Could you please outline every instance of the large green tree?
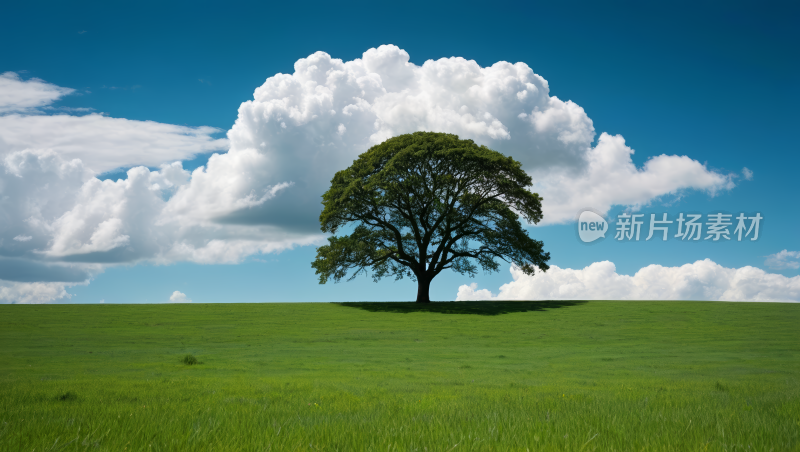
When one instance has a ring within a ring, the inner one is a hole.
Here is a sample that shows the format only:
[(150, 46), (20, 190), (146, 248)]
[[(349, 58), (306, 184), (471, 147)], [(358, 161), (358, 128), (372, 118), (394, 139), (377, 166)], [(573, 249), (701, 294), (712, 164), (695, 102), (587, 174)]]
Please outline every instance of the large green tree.
[(519, 220), (518, 215), (535, 224), (542, 220), (541, 197), (527, 190), (532, 181), (516, 160), (451, 134), (419, 132), (391, 138), (360, 155), (349, 168), (336, 173), (329, 189), (323, 196), (324, 208), (320, 216), (322, 232), (334, 233), (345, 227), (354, 226), (350, 235), (330, 236), (328, 244), (318, 248), (316, 260), (312, 264), (322, 285), (332, 277), (337, 282), (353, 270), (352, 278), (371, 269), (374, 280), (390, 275), (398, 279), (408, 276), (418, 283), (417, 302), (430, 302), (429, 290), (432, 279), (447, 268), (474, 277), (479, 265), (486, 272), (498, 271), (497, 259), (516, 264), (524, 273), (532, 275), (536, 267), (546, 272), (549, 253), (543, 252), (543, 243), (529, 237)]

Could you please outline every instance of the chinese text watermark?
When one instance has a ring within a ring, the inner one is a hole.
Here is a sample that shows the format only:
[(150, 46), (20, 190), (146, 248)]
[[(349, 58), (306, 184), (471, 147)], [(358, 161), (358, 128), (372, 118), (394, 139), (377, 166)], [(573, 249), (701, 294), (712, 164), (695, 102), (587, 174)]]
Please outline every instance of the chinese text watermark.
[[(734, 218), (732, 214), (717, 213), (709, 214), (704, 218), (699, 214), (688, 214), (680, 213), (676, 219), (669, 219), (667, 213), (649, 215), (649, 223), (646, 214), (636, 214), (622, 213), (617, 216), (615, 239), (619, 241), (639, 241), (643, 235), (643, 230), (648, 232), (645, 241), (653, 240), (667, 241), (670, 236), (685, 241), (694, 241), (705, 240), (718, 241), (722, 239), (740, 241), (748, 239), (752, 241), (758, 240), (760, 223), (763, 218), (758, 212), (753, 216), (746, 216), (743, 212)], [(591, 210), (586, 210), (581, 213), (578, 220), (578, 231), (580, 239), (584, 242), (588, 243), (604, 237), (609, 228), (608, 224), (604, 218)], [(676, 234), (671, 235), (671, 229), (677, 229)], [(734, 224), (736, 219), (736, 225), (731, 235), (731, 228)]]

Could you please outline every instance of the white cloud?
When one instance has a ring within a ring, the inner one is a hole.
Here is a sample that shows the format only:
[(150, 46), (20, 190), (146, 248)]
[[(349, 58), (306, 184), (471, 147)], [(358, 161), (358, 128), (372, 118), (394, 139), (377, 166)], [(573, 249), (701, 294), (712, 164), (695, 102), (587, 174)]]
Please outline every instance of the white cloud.
[(262, 194), (268, 187), (291, 181), (294, 185), (272, 201), (231, 214), (224, 221), (239, 223), (262, 222), (298, 226), (315, 230), (320, 197), (335, 172), (344, 168), (369, 147), (395, 135), (422, 130), (454, 133), (515, 157), (534, 177), (537, 189), (544, 198), (544, 223), (569, 222), (581, 208), (588, 207), (606, 211), (614, 204), (643, 205), (665, 195), (695, 188), (712, 194), (733, 187), (732, 177), (709, 170), (702, 164), (686, 156), (657, 156), (638, 169), (631, 160), (632, 149), (626, 146), (622, 137), (602, 134), (596, 147), (591, 146), (595, 136), (594, 124), (579, 105), (550, 95), (549, 83), (524, 63), (499, 62), (483, 69), (476, 62), (457, 57), (426, 61), (421, 67), (409, 62), (409, 54), (395, 46), (383, 46), (365, 51), (363, 58), (345, 62), (320, 51), (296, 62), (294, 74), (276, 74), (255, 90), (254, 99), (240, 105), (238, 119), (228, 134), (231, 145), (229, 153), (217, 156), (179, 195), (186, 204), (198, 204), (198, 199), (210, 201), (207, 181), (235, 181), (233, 185), (211, 191), (210, 196), (242, 196), (252, 190)]
[(13, 256), (29, 253), (37, 249), (46, 249), (53, 232), (50, 222), (74, 206), (84, 182), (91, 177), (79, 160), (65, 161), (55, 153), (35, 154), (27, 151), (11, 154), (0, 161), (0, 212), (5, 221), (0, 222), (0, 237), (16, 237), (14, 241), (0, 241), (0, 256)]
[(76, 285), (56, 282), (38, 282), (28, 283), (5, 281), (0, 280), (0, 302), (16, 304), (30, 304), (45, 303), (64, 298), (71, 298), (70, 294), (66, 292), (66, 288)]
[(597, 262), (583, 269), (563, 269), (553, 265), (546, 273), (538, 272), (533, 276), (529, 276), (512, 266), (510, 270), (513, 281), (502, 286), (496, 297), (487, 289), (478, 290), (476, 284), (460, 286), (457, 295), (458, 301), (477, 300), (561, 300), (565, 299), (586, 300), (690, 300), (800, 302), (800, 276), (789, 278), (782, 275), (767, 273), (760, 269), (748, 266), (736, 269), (723, 267), (708, 259), (677, 267), (665, 267), (658, 265), (650, 265), (641, 269), (632, 276), (617, 274), (615, 265), (609, 261)]
[[(140, 166), (129, 170), (126, 179), (101, 181), (91, 176), (78, 159), (66, 162), (54, 153), (37, 154), (24, 151), (7, 156), (0, 164), (0, 215), (8, 221), (0, 222), (0, 237), (17, 237), (17, 240), (0, 240), (0, 279), (11, 280), (11, 274), (20, 281), (29, 282), (19, 269), (28, 267), (42, 279), (51, 274), (49, 281), (81, 282), (101, 272), (105, 266), (146, 260), (157, 263), (188, 261), (203, 263), (235, 263), (252, 254), (273, 252), (321, 241), (323, 234), (298, 232), (262, 224), (227, 224), (216, 221), (218, 216), (239, 208), (259, 205), (277, 195), (291, 184), (278, 184), (258, 193), (252, 190), (237, 198), (234, 192), (235, 184), (208, 180), (208, 200), (196, 194), (195, 204), (187, 203), (185, 198), (175, 195), (188, 186), (191, 175), (178, 163), (164, 165), (156, 172)], [(195, 178), (202, 179), (202, 171), (195, 171)]]
[(783, 250), (778, 253), (767, 256), (765, 261), (765, 265), (773, 269), (796, 269), (800, 268), (800, 251), (791, 251)]
[[(224, 138), (213, 138), (212, 134), (222, 132), (214, 127), (192, 127), (108, 117), (97, 113), (78, 116), (65, 114), (51, 115), (42, 114), (53, 108), (50, 104), (67, 95), (74, 93), (74, 89), (57, 86), (35, 78), (23, 80), (15, 72), (0, 73), (0, 156), (6, 156), (21, 150), (54, 151), (67, 160), (79, 158), (87, 168), (96, 173), (102, 173), (119, 168), (142, 165), (147, 166), (158, 166), (166, 162), (191, 158), (197, 154), (227, 149), (228, 141)], [(83, 108), (70, 108), (63, 111), (80, 112), (90, 110)]]
[(54, 151), (66, 159), (79, 158), (87, 168), (97, 173), (102, 173), (118, 168), (142, 165), (156, 167), (166, 162), (188, 159), (199, 153), (206, 153), (226, 149), (228, 144), (227, 139), (211, 137), (220, 129), (209, 127), (191, 127), (160, 123), (152, 121), (141, 121), (110, 117), (95, 113), (79, 116), (62, 114), (54, 115), (35, 115), (11, 114), (0, 117), (0, 156), (27, 149)]
[(192, 300), (188, 298), (185, 294), (179, 291), (174, 291), (172, 295), (170, 296), (169, 301), (173, 303), (190, 303), (193, 301)]
[(73, 93), (74, 89), (61, 87), (45, 82), (37, 78), (33, 78), (28, 80), (22, 80), (19, 75), (13, 72), (0, 73), (0, 114), (12, 112), (28, 112), (35, 111), (36, 108), (46, 106), (66, 95)]
[(753, 171), (752, 171), (746, 167), (743, 167), (742, 172), (742, 174), (745, 180), (749, 180), (748, 181), (753, 179)]
[[(261, 224), (241, 225), (214, 222), (217, 216), (239, 208), (259, 205), (278, 193), (289, 184), (267, 187), (265, 192), (257, 194), (252, 190), (238, 198), (231, 193), (236, 184), (211, 180), (204, 188), (217, 196), (195, 197), (196, 204), (187, 204), (185, 198), (175, 195), (188, 186), (190, 175), (179, 163), (164, 165), (158, 172), (139, 167), (129, 170), (126, 179), (101, 181), (88, 174), (79, 161), (65, 162), (53, 154), (39, 155), (26, 151), (8, 156), (0, 167), (0, 193), (21, 194), (5, 198), (0, 205), (13, 221), (0, 225), (0, 233), (7, 236), (31, 235), (34, 239), (24, 242), (5, 242), (0, 245), (0, 256), (4, 250), (71, 262), (115, 263), (148, 260), (163, 263), (185, 260), (207, 263), (239, 262), (246, 255), (262, 252), (280, 251), (296, 244), (310, 244), (321, 239), (321, 234), (298, 234)], [(202, 179), (202, 171), (195, 171), (195, 179)]]
[(496, 299), (490, 290), (486, 289), (478, 289), (478, 284), (474, 282), (468, 285), (461, 285), (458, 290), (456, 301), (476, 301)]
[(580, 210), (590, 207), (605, 213), (614, 205), (625, 205), (637, 208), (648, 204), (659, 197), (689, 189), (706, 191), (713, 196), (719, 191), (733, 188), (734, 184), (731, 176), (709, 171), (706, 166), (686, 156), (662, 155), (648, 159), (642, 168), (636, 168), (630, 157), (635, 151), (627, 146), (622, 136), (602, 133), (595, 147), (589, 149), (586, 155), (588, 166), (579, 173), (563, 169), (551, 169), (545, 174), (543, 170), (533, 170), (537, 174), (535, 188), (544, 198), (543, 207), (545, 223), (557, 223), (575, 219)]

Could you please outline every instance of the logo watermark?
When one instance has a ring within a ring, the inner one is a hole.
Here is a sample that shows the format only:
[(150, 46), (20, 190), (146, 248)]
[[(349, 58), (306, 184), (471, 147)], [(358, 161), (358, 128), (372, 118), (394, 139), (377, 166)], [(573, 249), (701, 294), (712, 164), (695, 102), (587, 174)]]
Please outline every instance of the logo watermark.
[(579, 217), (578, 224), (579, 228), (578, 232), (581, 240), (586, 243), (592, 242), (600, 238), (605, 238), (605, 235), (608, 229), (608, 224), (604, 218), (598, 214), (590, 210), (584, 210)]
[[(710, 241), (731, 240), (740, 241), (747, 240), (754, 241), (758, 239), (760, 223), (763, 218), (760, 213), (750, 216), (741, 213), (733, 219), (733, 214), (718, 213), (708, 214), (703, 222), (703, 215), (679, 213), (678, 218), (670, 219), (667, 213), (649, 214), (649, 223), (646, 214), (636, 214), (622, 213), (617, 216), (614, 239), (618, 241), (639, 241), (643, 235), (643, 230), (648, 232), (644, 241), (660, 239), (666, 241), (671, 238), (689, 241), (712, 240)], [(591, 209), (585, 209), (579, 214), (577, 227), (580, 240), (587, 244), (606, 237), (609, 225), (602, 215)], [(730, 232), (735, 220), (737, 226)]]

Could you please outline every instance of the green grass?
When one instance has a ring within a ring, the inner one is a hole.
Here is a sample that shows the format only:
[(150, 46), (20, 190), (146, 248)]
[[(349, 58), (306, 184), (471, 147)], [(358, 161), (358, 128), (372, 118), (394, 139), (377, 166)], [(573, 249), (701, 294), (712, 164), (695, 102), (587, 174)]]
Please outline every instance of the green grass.
[(147, 305), (0, 305), (0, 451), (340, 450), (457, 450), (657, 450), (772, 451), (800, 450), (800, 305), (757, 303), (652, 302), (491, 303), (437, 303), (421, 308), (412, 303)]

